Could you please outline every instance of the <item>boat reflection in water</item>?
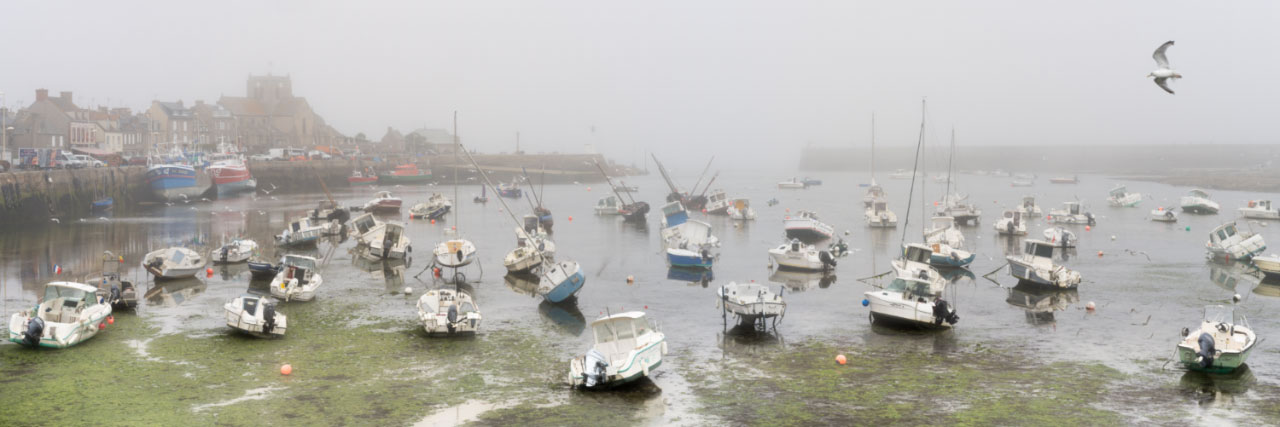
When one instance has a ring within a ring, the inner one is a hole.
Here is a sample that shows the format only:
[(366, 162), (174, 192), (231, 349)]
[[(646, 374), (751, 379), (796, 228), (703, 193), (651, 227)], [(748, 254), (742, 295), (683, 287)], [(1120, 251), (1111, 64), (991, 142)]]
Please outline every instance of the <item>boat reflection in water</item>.
[(404, 259), (372, 260), (354, 254), (355, 249), (353, 248), (352, 265), (358, 269), (370, 274), (371, 278), (384, 281), (386, 292), (393, 295), (397, 295), (404, 292), (405, 287), (405, 281), (404, 277), (405, 273), (411, 266), (411, 258)]
[(1280, 297), (1280, 278), (1266, 277), (1253, 288), (1253, 293), (1269, 297)]
[(1229, 261), (1227, 262), (1210, 260), (1209, 265), (1210, 281), (1222, 289), (1235, 293), (1243, 289), (1256, 289), (1259, 283), (1262, 282), (1263, 276), (1261, 272), (1251, 265), (1243, 262)]
[(1257, 378), (1246, 363), (1233, 371), (1225, 374), (1215, 374), (1189, 370), (1181, 377), (1179, 387), (1186, 393), (1191, 394), (1196, 401), (1201, 404), (1214, 402), (1221, 398), (1230, 401), (1234, 396), (1246, 393), (1250, 387), (1257, 383)]
[(147, 290), (145, 297), (149, 306), (158, 307), (176, 307), (204, 292), (208, 288), (206, 283), (194, 277), (176, 279), (155, 283), (152, 288)]
[(526, 295), (532, 297), (538, 297), (537, 289), (540, 282), (540, 278), (532, 274), (508, 273), (504, 278), (504, 283), (512, 290), (519, 294)]
[(966, 280), (971, 282), (976, 279), (973, 272), (966, 268), (947, 268), (945, 269), (939, 269), (939, 274), (951, 284), (957, 284)]
[(223, 281), (238, 281), (241, 276), (247, 274), (249, 271), (247, 263), (237, 263), (233, 264), (221, 264), (218, 271), (220, 276)]
[(836, 282), (836, 275), (832, 271), (824, 272), (803, 272), (778, 269), (772, 273), (768, 279), (770, 282), (784, 285), (788, 292), (801, 292), (811, 289), (815, 287), (825, 289)]
[(1009, 295), (1005, 302), (1011, 305), (1025, 309), (1027, 323), (1034, 325), (1050, 325), (1056, 322), (1054, 312), (1066, 310), (1070, 305), (1079, 302), (1078, 289), (1052, 289), (1023, 283), (1009, 289)]
[(576, 299), (571, 299), (558, 303), (554, 303), (544, 300), (538, 305), (538, 311), (542, 318), (551, 322), (565, 332), (573, 336), (581, 336), (586, 327), (586, 320), (576, 303)]
[(700, 285), (704, 288), (708, 287), (710, 282), (714, 279), (713, 271), (709, 269), (693, 269), (677, 267), (669, 267), (667, 278), (670, 280), (689, 283), (691, 285)]
[(763, 351), (770, 351), (778, 347), (785, 346), (785, 342), (780, 332), (774, 329), (762, 330), (749, 323), (744, 324), (738, 323), (719, 334), (719, 347), (725, 354), (756, 355)]

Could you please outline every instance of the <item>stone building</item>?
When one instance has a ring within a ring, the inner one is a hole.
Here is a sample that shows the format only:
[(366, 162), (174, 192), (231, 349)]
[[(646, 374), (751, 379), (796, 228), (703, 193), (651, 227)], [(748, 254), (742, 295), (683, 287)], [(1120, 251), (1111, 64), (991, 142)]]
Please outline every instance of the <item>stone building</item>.
[(246, 150), (252, 152), (262, 152), (273, 147), (288, 147), (309, 149), (319, 146), (338, 146), (344, 142), (345, 138), (327, 125), (321, 117), (315, 113), (305, 98), (294, 95), (290, 76), (249, 76), (246, 85), (246, 97), (222, 96), (217, 103), (229, 111), (234, 119), (242, 143)]
[(197, 127), (194, 111), (184, 106), (183, 101), (172, 102), (153, 101), (151, 107), (145, 112), (150, 124), (150, 132), (155, 149), (164, 152), (174, 149), (183, 150), (195, 150)]
[(60, 97), (50, 97), (47, 89), (36, 89), (36, 100), (27, 108), (19, 111), (15, 119), (15, 128), (10, 137), (11, 149), (20, 148), (41, 148), (70, 149), (70, 132), (73, 116), (69, 113), (80, 109), (73, 103), (72, 92), (62, 92)]
[(201, 100), (197, 100), (191, 109), (195, 115), (197, 124), (196, 137), (202, 147), (207, 146), (214, 152), (223, 144), (243, 150), (235, 119), (231, 111), (218, 104), (207, 104)]

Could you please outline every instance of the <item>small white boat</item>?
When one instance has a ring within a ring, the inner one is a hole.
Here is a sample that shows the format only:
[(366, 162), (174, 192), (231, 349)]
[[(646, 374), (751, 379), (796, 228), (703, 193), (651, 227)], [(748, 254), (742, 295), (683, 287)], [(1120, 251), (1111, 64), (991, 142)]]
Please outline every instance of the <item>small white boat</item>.
[(275, 303), (268, 297), (248, 294), (244, 294), (230, 301), (224, 305), (227, 326), (250, 335), (263, 338), (284, 337), (287, 327), (287, 317), (282, 313), (277, 312)]
[(439, 243), (432, 252), (436, 263), (442, 267), (459, 268), (468, 265), (474, 260), (477, 249), (471, 241), (464, 239), (454, 239)]
[(910, 277), (925, 281), (930, 284), (932, 293), (941, 293), (949, 281), (930, 263), (934, 253), (929, 246), (917, 243), (913, 243), (903, 246), (903, 257), (891, 261), (891, 265), (895, 271), (895, 277)]
[(1075, 234), (1074, 233), (1061, 227), (1048, 227), (1042, 233), (1045, 240), (1056, 247), (1069, 248), (1074, 248), (1077, 241)]
[(718, 301), (717, 308), (721, 308), (725, 311), (732, 314), (742, 323), (764, 322), (770, 319), (776, 319), (785, 315), (786, 304), (780, 293), (776, 294), (770, 291), (768, 287), (758, 283), (741, 283), (732, 282), (722, 286), (717, 291)]
[(953, 218), (955, 223), (962, 224), (972, 223), (976, 225), (980, 219), (981, 215), (981, 210), (974, 205), (965, 202), (969, 196), (956, 193), (944, 197), (939, 207), (935, 212), (935, 216), (945, 216)]
[(730, 200), (723, 189), (716, 189), (709, 192), (707, 196), (707, 200), (705, 208), (707, 214), (714, 215), (728, 215), (728, 210), (732, 205)]
[(1015, 236), (1023, 236), (1027, 235), (1026, 223), (1023, 219), (1023, 212), (1016, 210), (1005, 210), (1001, 218), (995, 223), (994, 228), (1000, 235)]
[(887, 199), (887, 197), (882, 187), (874, 181), (874, 177), (866, 193), (863, 197), (864, 209), (872, 208), (875, 202), (879, 201), (883, 201)]
[(291, 254), (284, 257), (279, 273), (273, 278), (269, 286), (272, 296), (288, 301), (294, 300), (301, 301), (309, 301), (314, 299), (317, 288), (324, 282), (318, 271), (318, 264), (316, 258)]
[(1194, 329), (1184, 328), (1182, 332), (1183, 337), (1177, 346), (1178, 360), (1190, 370), (1214, 373), (1230, 373), (1246, 363), (1248, 357), (1258, 340), (1255, 331), (1251, 329), (1244, 315), (1235, 313), (1234, 307), (1216, 306), (1205, 306), (1203, 319), (1198, 328)]
[(363, 207), (363, 211), (377, 213), (398, 213), (402, 205), (402, 199), (393, 197), (389, 191), (380, 191), (375, 194), (375, 198), (367, 202)]
[(1235, 221), (1231, 221), (1214, 228), (1210, 233), (1210, 238), (1206, 245), (1208, 256), (1215, 259), (1224, 259), (1228, 261), (1241, 260), (1248, 260), (1256, 255), (1262, 254), (1267, 247), (1261, 235), (1251, 232), (1243, 232), (1238, 229)]
[(681, 203), (676, 201), (663, 206), (663, 212), (664, 216), (660, 233), (669, 265), (677, 267), (712, 268), (716, 256), (715, 249), (719, 247), (720, 243), (718, 238), (712, 234), (712, 228), (709, 223), (688, 219), (687, 213)]
[(1264, 256), (1260, 255), (1253, 257), (1251, 261), (1256, 268), (1268, 276), (1280, 276), (1280, 255), (1273, 254)]
[(1034, 196), (1024, 196), (1021, 203), (1016, 210), (1029, 217), (1032, 216), (1037, 216), (1042, 214), (1042, 210), (1036, 203)]
[(1109, 205), (1113, 207), (1135, 207), (1142, 202), (1143, 198), (1140, 193), (1132, 193), (1128, 192), (1126, 186), (1121, 185), (1110, 190), (1107, 200)]
[(785, 181), (778, 182), (777, 185), (779, 189), (804, 189), (808, 186), (802, 181), (797, 178), (793, 178)]
[(1177, 222), (1177, 214), (1172, 208), (1159, 207), (1150, 211), (1150, 220), (1160, 222)]
[(895, 228), (898, 222), (898, 218), (896, 214), (887, 207), (887, 202), (883, 199), (877, 199), (868, 207), (864, 211), (864, 217), (868, 225), (873, 228)]
[(648, 322), (644, 312), (626, 312), (603, 317), (592, 322), (591, 327), (594, 338), (594, 344), (585, 355), (571, 359), (568, 380), (571, 386), (589, 389), (604, 389), (626, 384), (648, 375), (661, 365), (663, 357), (667, 352), (665, 335)]
[(1034, 186), (1034, 181), (1027, 179), (1013, 179), (1010, 183), (1011, 187), (1030, 187)]
[(1280, 219), (1280, 209), (1274, 208), (1270, 200), (1254, 200), (1248, 202), (1247, 206), (1238, 209), (1241, 215), (1246, 218), (1255, 219), (1268, 219), (1273, 220)]
[(359, 244), (365, 248), (362, 254), (365, 258), (372, 260), (395, 259), (405, 259), (411, 251), (411, 241), (405, 234), (404, 225), (398, 222), (386, 222), (377, 225), (361, 236)]
[(172, 247), (151, 252), (144, 256), (141, 266), (157, 279), (174, 279), (192, 277), (204, 269), (206, 262), (200, 254), (193, 250), (181, 247)]
[(1220, 205), (1212, 200), (1207, 192), (1199, 189), (1191, 189), (1187, 195), (1181, 198), (1181, 209), (1185, 212), (1196, 214), (1217, 214), (1220, 209)]
[(1063, 202), (1063, 209), (1054, 209), (1049, 211), (1049, 221), (1053, 223), (1068, 224), (1075, 224), (1096, 225), (1096, 220), (1092, 213), (1082, 211), (1082, 205), (1078, 202)]
[(236, 239), (214, 251), (212, 257), (215, 264), (222, 264), (246, 262), (257, 250), (258, 246), (255, 241), (248, 239)]
[(313, 246), (325, 235), (336, 234), (341, 226), (334, 222), (319, 220), (315, 220), (309, 217), (302, 217), (293, 221), (279, 234), (273, 237), (277, 246), (292, 247)]
[(32, 347), (66, 348), (80, 343), (93, 337), (106, 327), (105, 320), (112, 312), (112, 305), (101, 302), (97, 296), (95, 287), (80, 283), (68, 282), (52, 282), (45, 285), (44, 295), (39, 304), (29, 310), (24, 310), (11, 316), (9, 331), (9, 341)]
[(453, 203), (445, 196), (439, 193), (433, 193), (426, 202), (416, 204), (410, 208), (410, 219), (440, 219), (450, 212)]
[(897, 169), (892, 173), (890, 175), (890, 179), (901, 180), (907, 180), (912, 179), (912, 172), (904, 169)]
[(1079, 272), (1068, 269), (1066, 267), (1054, 264), (1052, 258), (1054, 245), (1048, 242), (1027, 239), (1024, 254), (1006, 256), (1010, 266), (1010, 274), (1021, 281), (1038, 285), (1066, 289), (1075, 289), (1079, 284), (1082, 278)]
[(478, 332), (482, 318), (481, 314), (470, 293), (460, 289), (441, 288), (428, 291), (419, 298), (417, 305), (419, 319), (424, 329), (427, 334), (474, 334)]
[(959, 317), (949, 303), (941, 298), (941, 292), (929, 281), (916, 276), (899, 274), (883, 289), (869, 291), (864, 293), (864, 304), (868, 306), (872, 323), (890, 326), (904, 326), (912, 328), (933, 329), (947, 329), (958, 323)]
[(612, 216), (620, 214), (619, 210), (622, 206), (616, 195), (611, 194), (599, 199), (595, 207), (595, 214), (601, 216)]
[(529, 273), (549, 259), (554, 250), (554, 243), (544, 236), (536, 237), (529, 234), (523, 228), (516, 228), (517, 247), (507, 254), (504, 258), (504, 265), (510, 273)]
[(756, 213), (753, 208), (750, 207), (750, 203), (748, 199), (741, 198), (737, 199), (733, 199), (726, 211), (730, 218), (736, 220), (756, 220)]
[(791, 242), (779, 246), (768, 250), (769, 256), (780, 269), (803, 271), (826, 271), (832, 269), (836, 266), (836, 259), (830, 252), (817, 249), (816, 245), (805, 244), (794, 238)]
[(818, 215), (814, 212), (801, 210), (795, 215), (784, 218), (784, 227), (787, 238), (795, 238), (803, 240), (814, 241), (829, 239), (834, 232), (833, 227), (822, 222), (818, 219)]

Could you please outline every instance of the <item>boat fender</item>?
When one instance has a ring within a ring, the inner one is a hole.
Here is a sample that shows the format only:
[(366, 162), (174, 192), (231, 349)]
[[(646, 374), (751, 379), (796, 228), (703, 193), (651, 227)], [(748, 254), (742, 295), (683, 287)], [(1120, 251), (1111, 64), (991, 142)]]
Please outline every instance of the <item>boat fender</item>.
[(43, 333), (45, 324), (43, 319), (39, 317), (31, 317), (28, 323), (26, 332), (22, 338), (22, 344), (33, 347), (38, 345)]
[(836, 265), (836, 261), (830, 251), (819, 251), (818, 255), (821, 262), (825, 268), (834, 268)]
[(1210, 333), (1202, 333), (1198, 338), (1200, 350), (1197, 354), (1198, 356), (1196, 360), (1201, 369), (1208, 368), (1213, 364), (1215, 352), (1215, 348), (1214, 339)]

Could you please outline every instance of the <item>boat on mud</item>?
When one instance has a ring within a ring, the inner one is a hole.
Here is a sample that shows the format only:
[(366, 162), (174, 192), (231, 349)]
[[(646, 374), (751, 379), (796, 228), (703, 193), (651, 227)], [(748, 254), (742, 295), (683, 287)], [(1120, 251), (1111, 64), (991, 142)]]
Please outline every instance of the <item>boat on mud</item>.
[(609, 315), (593, 321), (590, 325), (594, 339), (594, 344), (585, 355), (570, 359), (568, 381), (571, 387), (586, 389), (607, 389), (630, 383), (643, 377), (648, 376), (661, 365), (667, 350), (665, 335), (649, 322), (644, 312), (635, 311)]
[(772, 260), (780, 269), (800, 271), (827, 271), (835, 268), (837, 263), (834, 256), (828, 251), (819, 249), (814, 245), (806, 244), (796, 239), (787, 243), (768, 250), (768, 254)]
[(453, 289), (445, 288), (429, 290), (420, 297), (417, 303), (417, 307), (419, 320), (425, 332), (429, 335), (448, 335), (471, 334), (477, 333), (481, 324), (482, 317), (478, 307), (473, 298), (471, 293), (459, 286)]
[(309, 301), (315, 298), (316, 290), (323, 284), (323, 279), (318, 270), (318, 263), (315, 258), (306, 256), (289, 254), (284, 257), (280, 270), (270, 283), (270, 291), (272, 296), (288, 301)]
[(157, 280), (186, 278), (193, 277), (204, 269), (206, 262), (200, 254), (193, 250), (181, 247), (171, 247), (151, 252), (145, 255), (141, 265), (143, 269), (154, 276)]
[(1181, 197), (1181, 207), (1182, 211), (1194, 214), (1217, 214), (1220, 209), (1220, 205), (1210, 199), (1210, 195), (1205, 191), (1198, 189), (1191, 189), (1186, 196)]
[(717, 289), (718, 305), (724, 312), (734, 315), (738, 322), (752, 324), (759, 323), (763, 326), (767, 322), (772, 319), (775, 326), (779, 318), (784, 317), (787, 306), (781, 295), (782, 290), (775, 294), (766, 286), (755, 282), (745, 283), (731, 282)]
[(70, 282), (51, 282), (45, 285), (44, 294), (39, 303), (30, 309), (21, 311), (11, 316), (8, 337), (10, 341), (30, 347), (66, 348), (83, 342), (93, 337), (106, 328), (106, 321), (113, 311), (111, 305), (100, 302), (96, 294), (97, 288), (86, 284)]
[(800, 210), (795, 215), (784, 218), (784, 227), (787, 238), (799, 239), (803, 241), (819, 241), (828, 239), (833, 235), (834, 231), (833, 227), (822, 222), (818, 219), (818, 215), (812, 211)]
[(1210, 233), (1210, 238), (1206, 245), (1206, 249), (1209, 257), (1215, 259), (1224, 259), (1230, 261), (1237, 260), (1246, 261), (1254, 256), (1264, 253), (1266, 245), (1261, 235), (1256, 233), (1238, 230), (1235, 220), (1215, 227)]
[(246, 262), (258, 250), (258, 246), (255, 241), (248, 239), (235, 239), (215, 250), (211, 256), (215, 264), (225, 264)]
[(1006, 257), (1009, 263), (1011, 275), (1019, 281), (1049, 287), (1067, 289), (1073, 289), (1077, 287), (1082, 279), (1080, 273), (1069, 269), (1064, 266), (1054, 264), (1052, 259), (1054, 247), (1052, 243), (1036, 240), (1026, 240), (1023, 254), (1010, 255)]
[(375, 198), (367, 202), (363, 206), (363, 211), (384, 214), (399, 213), (402, 203), (401, 198), (393, 197), (389, 191), (380, 191), (375, 194)]
[(287, 316), (276, 311), (276, 303), (268, 297), (249, 294), (244, 294), (231, 300), (224, 305), (224, 310), (227, 326), (233, 329), (252, 336), (263, 338), (276, 338), (285, 336), (287, 328)]
[(1217, 305), (1205, 307), (1202, 321), (1196, 329), (1183, 327), (1182, 337), (1177, 346), (1177, 355), (1180, 363), (1190, 370), (1214, 373), (1228, 373), (1234, 371), (1244, 365), (1258, 340), (1256, 333), (1249, 325), (1244, 315), (1235, 311), (1234, 307)]

